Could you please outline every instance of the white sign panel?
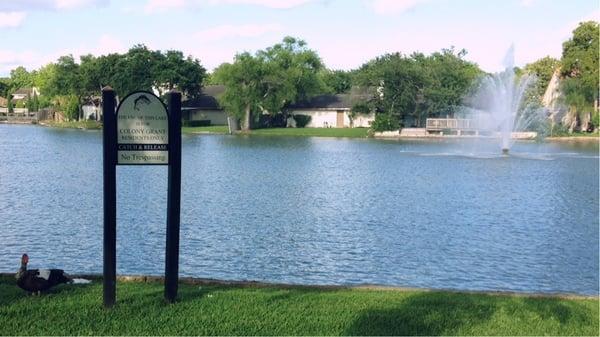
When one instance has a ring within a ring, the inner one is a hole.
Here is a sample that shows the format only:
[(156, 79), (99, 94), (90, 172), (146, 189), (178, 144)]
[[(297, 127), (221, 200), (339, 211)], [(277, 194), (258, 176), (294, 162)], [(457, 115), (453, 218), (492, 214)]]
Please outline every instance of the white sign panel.
[(117, 111), (117, 164), (168, 164), (168, 143), (169, 139), (168, 130), (168, 115), (165, 107), (158, 97), (148, 92), (136, 92), (129, 95), (121, 102)]

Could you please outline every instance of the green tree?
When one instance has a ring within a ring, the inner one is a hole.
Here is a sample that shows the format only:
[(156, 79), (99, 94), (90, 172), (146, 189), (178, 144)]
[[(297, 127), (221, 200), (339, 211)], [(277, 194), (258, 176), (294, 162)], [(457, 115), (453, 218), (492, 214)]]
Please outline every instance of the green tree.
[(32, 87), (33, 85), (33, 78), (32, 74), (27, 71), (25, 67), (20, 66), (10, 71), (10, 77), (11, 85), (14, 90), (17, 90), (21, 88)]
[(266, 88), (264, 105), (269, 113), (277, 113), (283, 110), (287, 106), (298, 101), (305, 100), (317, 94), (322, 93), (325, 89), (325, 85), (319, 75), (319, 73), (324, 67), (321, 60), (316, 52), (307, 48), (305, 41), (287, 36), (282, 42), (257, 52), (257, 57), (263, 59), (267, 69), (264, 84)]
[(48, 97), (52, 97), (58, 94), (58, 91), (55, 85), (56, 83), (56, 66), (53, 62), (43, 66), (37, 71), (33, 81), (35, 87), (39, 89), (42, 96)]
[(554, 73), (560, 66), (560, 61), (556, 59), (549, 56), (547, 56), (524, 66), (524, 73), (532, 75), (536, 77), (536, 81), (533, 90), (533, 94), (536, 99), (541, 102), (541, 100), (547, 88)]
[(474, 82), (483, 73), (476, 64), (466, 61), (463, 57), (468, 53), (463, 49), (455, 53), (454, 47), (449, 49), (444, 49), (440, 52), (436, 52), (427, 57), (420, 56), (414, 56), (420, 64), (422, 71), (426, 73), (427, 79), (423, 91), (423, 98), (420, 106), (418, 118), (419, 124), (421, 127), (427, 117), (441, 117), (454, 114), (456, 108), (462, 104), (465, 95)]
[(348, 93), (352, 87), (352, 72), (340, 70), (329, 70), (327, 69), (320, 72), (322, 80), (330, 93), (339, 94)]
[(245, 120), (242, 124), (242, 129), (246, 131), (251, 130), (251, 125), (253, 112), (259, 111), (264, 93), (262, 81), (265, 76), (265, 66), (263, 60), (252, 55), (249, 53), (245, 52), (236, 55), (233, 64), (225, 63), (219, 66), (214, 72), (215, 79), (226, 86), (225, 92), (218, 98), (221, 106), (229, 113), (233, 116)]
[(367, 63), (360, 68), (357, 75), (357, 83), (364, 87), (377, 88), (370, 102), (377, 113), (375, 124), (379, 131), (387, 129), (396, 129), (400, 126), (396, 123), (404, 124), (408, 123), (411, 117), (419, 115), (419, 105), (422, 101), (424, 88), (427, 82), (426, 73), (422, 71), (415, 57), (410, 58), (398, 53), (381, 56)]
[[(563, 44), (561, 75), (563, 76), (562, 89), (565, 95), (565, 101), (571, 108), (576, 110), (581, 119), (583, 114), (590, 113), (597, 114), (598, 112), (593, 110), (594, 105), (597, 105), (599, 89), (599, 63), (598, 56), (600, 52), (599, 43), (600, 30), (598, 22), (591, 21), (581, 23), (573, 32), (573, 36)], [(591, 120), (597, 120), (594, 115)]]
[(475, 64), (464, 60), (465, 50), (457, 52), (451, 48), (426, 56), (421, 53), (415, 53), (408, 57), (398, 53), (383, 55), (363, 65), (357, 72), (355, 76), (355, 84), (372, 89), (373, 98), (369, 103), (376, 112), (376, 120), (373, 128), (381, 130), (396, 129), (400, 126), (422, 126), (426, 118), (453, 114), (462, 101), (474, 81), (482, 72)]
[(154, 83), (154, 73), (157, 63), (156, 54), (151, 51), (144, 45), (136, 45), (129, 49), (127, 53), (118, 58), (114, 64), (115, 70), (111, 79), (112, 86), (118, 94), (124, 96), (131, 92), (138, 90), (142, 90), (151, 91)]
[(164, 90), (168, 90), (179, 89), (186, 97), (194, 97), (199, 95), (201, 91), (203, 81), (206, 76), (206, 72), (205, 68), (201, 66), (200, 61), (190, 56), (186, 58), (181, 51), (169, 50), (163, 54), (159, 51), (155, 51), (155, 59), (157, 63), (154, 67), (154, 77), (155, 81), (154, 85), (162, 96)]
[(253, 116), (256, 117), (260, 114), (277, 114), (285, 111), (290, 104), (310, 97), (323, 91), (325, 87), (318, 74), (323, 68), (322, 62), (315, 52), (307, 48), (305, 42), (291, 37), (285, 37), (282, 42), (266, 49), (258, 51), (254, 56), (246, 52), (237, 55), (233, 64), (224, 64), (215, 70), (213, 76), (213, 81), (224, 84), (226, 88), (225, 92), (219, 99), (221, 105), (234, 116), (244, 119), (243, 130), (249, 130), (252, 126)]

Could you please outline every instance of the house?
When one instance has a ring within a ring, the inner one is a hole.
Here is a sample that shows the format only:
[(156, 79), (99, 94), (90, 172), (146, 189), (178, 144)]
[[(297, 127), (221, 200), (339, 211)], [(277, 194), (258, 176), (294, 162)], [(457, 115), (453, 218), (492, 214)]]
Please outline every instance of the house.
[[(305, 127), (331, 127), (335, 128), (350, 127), (369, 127), (375, 117), (373, 113), (366, 115), (359, 114), (353, 117), (351, 110), (356, 103), (365, 101), (369, 98), (368, 94), (354, 91), (349, 94), (325, 95), (316, 96), (306, 101), (295, 103), (289, 107), (288, 113), (292, 115), (306, 115), (311, 117), (309, 122)], [(227, 125), (227, 115), (223, 109), (219, 106), (217, 98), (225, 91), (225, 86), (218, 85), (204, 87), (200, 96), (194, 99), (184, 101), (182, 105), (182, 116), (185, 121), (209, 120), (212, 125)]]
[(101, 120), (102, 113), (101, 96), (92, 96), (94, 97), (89, 97), (84, 100), (81, 106), (81, 112), (80, 119), (87, 120)]
[(366, 114), (357, 114), (353, 116), (352, 111), (353, 106), (360, 102), (366, 102), (371, 96), (354, 90), (349, 94), (323, 95), (316, 96), (306, 101), (298, 102), (290, 106), (290, 112), (294, 115), (306, 115), (311, 117), (310, 122), (305, 126), (314, 128), (327, 127), (337, 128), (350, 127), (370, 127), (375, 117), (374, 113)]
[(34, 87), (30, 87), (32, 88), (21, 88), (12, 93), (12, 100), (15, 101), (27, 99), (29, 96), (30, 98), (35, 95), (39, 96), (40, 94), (38, 88)]
[(208, 121), (209, 119), (211, 125), (227, 125), (227, 116), (224, 110), (218, 105), (217, 97), (225, 91), (225, 86), (221, 85), (211, 85), (203, 87), (201, 95), (196, 98), (189, 100), (185, 100), (182, 104), (182, 118), (186, 121), (197, 121), (201, 120)]

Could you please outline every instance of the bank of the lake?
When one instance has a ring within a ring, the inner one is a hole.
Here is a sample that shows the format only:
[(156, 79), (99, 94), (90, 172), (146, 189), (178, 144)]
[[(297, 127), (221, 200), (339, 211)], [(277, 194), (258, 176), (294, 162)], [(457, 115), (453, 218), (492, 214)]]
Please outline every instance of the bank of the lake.
[(225, 284), (212, 283), (204, 284), (180, 283), (178, 303), (166, 304), (163, 300), (163, 287), (161, 282), (117, 282), (117, 305), (111, 310), (102, 309), (102, 283), (98, 278), (88, 285), (62, 285), (39, 297), (31, 297), (15, 286), (13, 277), (1, 276), (0, 281), (0, 335), (598, 335), (598, 298), (572, 298), (502, 295), (437, 291), (326, 287)]
[(70, 129), (95, 130), (102, 129), (102, 123), (97, 121), (90, 120), (82, 121), (56, 121), (48, 120), (46, 121), (40, 121), (38, 124), (42, 126), (57, 128)]

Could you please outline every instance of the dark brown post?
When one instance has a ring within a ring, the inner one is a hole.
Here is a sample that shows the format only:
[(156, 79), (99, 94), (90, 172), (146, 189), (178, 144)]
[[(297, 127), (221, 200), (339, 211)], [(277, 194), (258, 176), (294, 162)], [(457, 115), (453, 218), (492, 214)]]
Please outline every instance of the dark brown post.
[(169, 302), (174, 302), (177, 296), (178, 282), (179, 247), (180, 227), (180, 212), (181, 178), (181, 93), (174, 91), (170, 91), (167, 95), (167, 105), (169, 116), (169, 150), (168, 183), (167, 218), (166, 241), (165, 278), (165, 299)]
[(116, 141), (117, 137), (116, 128), (115, 101), (115, 93), (113, 89), (107, 86), (102, 89), (103, 131), (103, 176), (104, 182), (103, 194), (104, 212), (103, 267), (103, 300), (105, 308), (110, 308), (114, 305), (116, 296), (116, 151)]

